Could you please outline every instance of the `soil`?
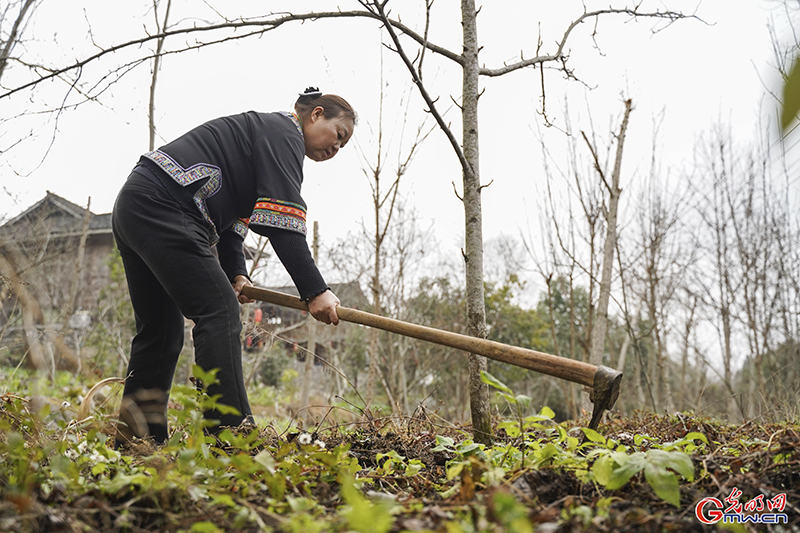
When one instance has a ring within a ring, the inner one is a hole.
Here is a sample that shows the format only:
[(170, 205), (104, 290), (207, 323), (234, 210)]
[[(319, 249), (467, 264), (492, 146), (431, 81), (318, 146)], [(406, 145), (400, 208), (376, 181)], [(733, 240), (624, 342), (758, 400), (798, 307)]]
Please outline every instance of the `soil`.
[[(574, 472), (546, 467), (509, 472), (501, 485), (485, 487), (476, 473), (460, 477), (461, 484), (446, 497), (442, 495), (447, 464), (453, 457), (446, 452), (434, 452), (436, 435), (449, 436), (458, 442), (469, 435), (469, 427), (436, 426), (426, 419), (370, 420), (358, 427), (327, 427), (310, 436), (323, 442), (327, 450), (346, 443), (362, 468), (366, 495), (373, 500), (387, 499), (403, 506), (390, 531), (450, 531), (446, 524), (455, 520), (469, 523), (477, 531), (512, 532), (503, 522), (502, 495), (510, 495), (538, 530), (546, 533), (587, 531), (610, 532), (714, 531), (719, 526), (702, 524), (695, 516), (695, 504), (708, 496), (723, 501), (735, 489), (742, 491), (739, 500), (744, 503), (763, 494), (766, 500), (785, 493), (788, 524), (747, 526), (742, 531), (800, 532), (800, 427), (788, 424), (761, 425), (754, 423), (731, 425), (689, 415), (659, 416), (644, 412), (602, 423), (598, 431), (636, 451), (681, 439), (692, 431), (705, 434), (710, 444), (700, 453), (692, 454), (696, 478), (694, 482), (680, 481), (681, 507), (677, 508), (657, 497), (640, 472), (619, 490), (610, 491), (593, 482), (582, 482)], [(201, 508), (187, 498), (184, 487), (139, 495), (123, 490), (114, 499), (92, 488), (81, 494), (67, 494), (57, 486), (50, 494), (36, 493), (24, 509), (5, 492), (0, 502), (0, 529), (14, 526), (19, 532), (20, 515), (34, 531), (138, 531), (189, 530), (196, 521), (211, 521), (224, 531), (231, 521), (224, 506)], [(417, 459), (426, 465), (416, 476), (377, 475), (378, 455), (394, 451), (408, 460)], [(343, 505), (335, 482), (317, 483), (310, 495), (333, 515)], [(256, 493), (248, 501), (266, 526), (279, 528), (283, 519), (262, 507), (264, 495)], [(298, 435), (277, 435), (272, 429), (260, 430), (261, 449), (287, 443)], [(138, 461), (161, 461), (149, 445), (128, 450)]]

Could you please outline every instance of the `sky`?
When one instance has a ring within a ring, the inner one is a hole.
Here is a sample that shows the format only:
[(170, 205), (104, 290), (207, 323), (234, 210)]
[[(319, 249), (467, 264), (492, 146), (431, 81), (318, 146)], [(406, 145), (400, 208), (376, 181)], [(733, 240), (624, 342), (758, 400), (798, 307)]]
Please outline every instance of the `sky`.
[[(714, 123), (728, 124), (736, 139), (745, 142), (774, 121), (775, 101), (765, 92), (778, 84), (767, 23), (773, 19), (781, 32), (787, 29), (774, 0), (642, 1), (641, 10), (670, 9), (697, 16), (668, 25), (656, 20), (614, 15), (577, 27), (569, 41), (569, 66), (580, 81), (568, 80), (557, 70), (545, 71), (547, 117), (555, 126), (543, 126), (540, 71), (528, 69), (497, 78), (483, 78), (480, 105), (481, 173), (483, 183), (484, 239), (526, 233), (541, 215), (544, 181), (542, 141), (557, 160), (566, 154), (568, 121), (574, 132), (592, 127), (607, 142), (619, 126), (623, 99), (631, 97), (634, 106), (623, 163), (622, 189), (634, 184), (648, 168), (652, 153), (654, 122), (660, 123), (656, 146), (662, 163), (677, 172), (691, 166), (696, 142)], [(156, 118), (161, 145), (208, 119), (249, 110), (270, 111), (290, 109), (298, 93), (311, 84), (346, 97), (361, 116), (353, 141), (332, 162), (316, 163), (306, 159), (304, 191), (310, 222), (319, 221), (324, 243), (351, 237), (371, 215), (365, 169), (376, 157), (380, 94), (383, 86), (385, 172), (391, 174), (408, 150), (416, 128), (434, 126), (397, 55), (380, 45), (387, 38), (374, 21), (320, 21), (286, 25), (263, 36), (165, 57), (159, 77)], [(90, 200), (93, 213), (109, 213), (117, 193), (140, 154), (148, 150), (147, 108), (150, 67), (148, 63), (130, 70), (93, 101), (55, 115), (38, 112), (56, 107), (65, 99), (66, 85), (58, 81), (45, 84), (35, 94), (23, 93), (0, 101), (0, 145), (5, 149), (20, 139), (24, 141), (0, 155), (0, 218), (14, 216), (43, 197), (48, 190), (84, 206)], [(73, 3), (43, 0), (28, 30), (24, 52), (57, 65), (65, 65), (105, 47), (139, 36), (145, 27), (152, 32), (155, 24), (147, 3), (86, 0), (78, 10)], [(478, 23), (482, 63), (491, 68), (535, 54), (539, 35), (543, 54), (551, 52), (570, 22), (584, 9), (581, 1), (494, 1), (482, 3)], [(401, 184), (401, 192), (436, 237), (439, 251), (457, 257), (463, 234), (463, 209), (456, 195), (461, 178), (458, 162), (444, 135), (436, 128), (422, 144)], [(216, 18), (211, 6), (233, 19), (291, 8), (294, 12), (332, 8), (331, 1), (249, 1), (203, 2), (174, 0), (172, 22), (183, 25)], [(460, 139), (459, 111), (452, 103), (460, 98), (460, 70), (450, 61), (429, 53), (425, 58), (425, 80)], [(437, 0), (432, 10), (431, 42), (460, 51), (460, 18), (455, 0)], [(83, 69), (82, 80), (98, 80), (111, 69), (143, 53), (141, 49), (119, 52)], [(423, 2), (398, 1), (388, 4), (406, 24), (420, 29)], [(12, 69), (2, 79), (6, 88), (24, 80), (24, 73)], [(587, 9), (604, 9), (610, 2), (585, 1)], [(356, 1), (336, 3), (342, 10), (359, 8)], [(174, 41), (166, 46), (180, 48), (186, 41)], [(7, 120), (27, 110), (25, 117)]]

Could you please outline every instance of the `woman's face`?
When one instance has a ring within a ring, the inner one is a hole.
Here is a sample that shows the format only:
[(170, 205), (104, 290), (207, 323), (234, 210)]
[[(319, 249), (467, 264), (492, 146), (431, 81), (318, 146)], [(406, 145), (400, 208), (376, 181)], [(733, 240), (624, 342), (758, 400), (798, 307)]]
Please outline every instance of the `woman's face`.
[(329, 119), (325, 116), (323, 107), (316, 107), (302, 124), (303, 130), (306, 156), (315, 161), (324, 161), (332, 158), (349, 140), (353, 133), (354, 123), (352, 119), (341, 116)]

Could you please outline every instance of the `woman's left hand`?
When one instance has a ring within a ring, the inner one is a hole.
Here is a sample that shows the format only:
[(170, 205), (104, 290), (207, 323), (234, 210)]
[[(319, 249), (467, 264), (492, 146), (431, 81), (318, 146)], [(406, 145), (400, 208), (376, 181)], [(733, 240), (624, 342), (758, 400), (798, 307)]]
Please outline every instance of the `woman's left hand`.
[(243, 287), (248, 286), (252, 286), (252, 284), (246, 276), (242, 275), (238, 275), (234, 280), (233, 287), (238, 300), (240, 304), (251, 303), (255, 301), (246, 296), (241, 294)]
[(329, 324), (338, 325), (339, 319), (336, 308), (340, 305), (340, 301), (330, 289), (329, 289), (309, 300), (308, 305), (309, 311), (316, 320)]

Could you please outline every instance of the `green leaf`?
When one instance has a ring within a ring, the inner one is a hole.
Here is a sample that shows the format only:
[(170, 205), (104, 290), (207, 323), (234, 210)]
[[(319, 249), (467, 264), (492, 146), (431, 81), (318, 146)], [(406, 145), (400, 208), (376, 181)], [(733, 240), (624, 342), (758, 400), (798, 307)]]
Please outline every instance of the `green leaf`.
[(430, 451), (436, 452), (445, 451), (450, 452), (454, 452), (453, 447), (455, 443), (454, 438), (440, 436), (436, 436), (436, 442), (437, 446)]
[(412, 477), (419, 473), (424, 467), (425, 469), (425, 464), (418, 460), (415, 459), (410, 461), (406, 467), (404, 474), (405, 476)]
[(576, 437), (568, 436), (566, 440), (565, 446), (566, 450), (571, 452), (577, 449), (580, 444), (580, 442)]
[(482, 445), (477, 443), (471, 442), (465, 442), (458, 446), (457, 450), (461, 455), (466, 456), (481, 449)]
[(230, 445), (234, 445), (235, 438), (233, 434), (230, 429), (225, 429), (216, 436), (220, 441)]
[(708, 445), (708, 440), (702, 433), (696, 432), (691, 432), (682, 438), (673, 442), (663, 444), (660, 448), (667, 451), (671, 451), (676, 449), (683, 452), (690, 453), (698, 448), (693, 441), (699, 440)]
[(397, 461), (401, 461), (405, 460), (405, 457), (400, 455), (397, 451), (393, 450), (388, 451), (390, 452), (384, 453), (378, 453), (376, 456), (376, 461), (380, 461), (383, 458), (389, 458)]
[(190, 530), (193, 533), (221, 533), (224, 531), (218, 528), (215, 524), (209, 521), (205, 521), (201, 522), (197, 522), (193, 524)]
[(465, 465), (466, 464), (462, 462), (458, 462), (451, 465), (447, 468), (446, 475), (448, 481), (453, 479), (461, 473)]
[(192, 367), (192, 373), (195, 378), (199, 380), (201, 385), (204, 390), (208, 388), (209, 386), (218, 382), (216, 375), (219, 369), (213, 369), (209, 372), (205, 372), (199, 365), (195, 364)]
[(221, 414), (225, 415), (230, 414), (237, 415), (241, 415), (238, 409), (232, 406), (216, 402), (222, 395), (216, 395), (210, 398), (212, 401), (210, 406)]
[(783, 94), (783, 107), (780, 119), (781, 129), (785, 132), (795, 119), (800, 111), (800, 57), (796, 57), (785, 82)]
[(523, 409), (525, 409), (529, 406), (532, 401), (532, 400), (529, 396), (520, 394), (515, 397), (515, 402), (522, 406)]
[(311, 511), (316, 507), (316, 503), (312, 499), (304, 497), (297, 497), (287, 496), (287, 502), (292, 510), (297, 513), (307, 513)]
[(700, 440), (706, 444), (708, 445), (709, 443), (705, 435), (701, 433), (697, 432), (690, 432), (683, 438), (690, 441), (696, 440)]
[(360, 532), (381, 533), (388, 533), (394, 522), (394, 518), (388, 505), (380, 503), (374, 504), (367, 499), (362, 494), (355, 486), (352, 480), (346, 478), (341, 480), (341, 493), (349, 508), (342, 512), (351, 530)]
[(525, 505), (517, 501), (513, 494), (497, 491), (492, 496), (492, 501), (496, 516), (499, 522), (504, 526), (503, 531), (512, 531), (516, 533), (534, 533), (534, 527), (528, 518), (529, 511)]
[(606, 439), (596, 431), (590, 428), (581, 428), (583, 432), (590, 441), (599, 443), (604, 444), (606, 443)]
[(538, 456), (540, 464), (542, 464), (551, 458), (560, 454), (561, 450), (557, 447), (551, 443), (547, 443), (542, 449)]
[(512, 390), (508, 387), (502, 382), (489, 373), (485, 371), (481, 371), (481, 380), (485, 383), (499, 390), (508, 394), (513, 394)]
[(553, 410), (547, 406), (543, 406), (538, 415), (547, 419), (552, 419), (556, 416)]
[(609, 482), (613, 471), (614, 460), (607, 454), (598, 458), (594, 463), (592, 467), (592, 471), (598, 483), (606, 487)]
[(514, 421), (504, 421), (497, 425), (498, 429), (504, 429), (508, 437), (513, 438), (518, 437), (521, 433), (520, 427), (518, 422)]
[(212, 501), (217, 504), (221, 504), (225, 505), (229, 507), (235, 507), (236, 504), (232, 497), (228, 494), (212, 494), (211, 497)]
[(694, 466), (690, 457), (686, 454), (682, 452), (668, 452), (656, 449), (652, 449), (647, 451), (647, 462), (665, 469), (669, 468), (676, 471), (689, 481), (694, 481)]
[(100, 484), (102, 489), (109, 494), (115, 494), (124, 488), (127, 488), (135, 485), (147, 489), (151, 485), (152, 480), (149, 476), (142, 474), (127, 475), (119, 473), (111, 480)]
[(508, 403), (512, 405), (516, 405), (517, 403), (517, 399), (511, 394), (504, 393), (498, 392)]
[[(619, 489), (626, 484), (632, 477), (643, 469), (646, 463), (644, 453), (638, 452), (628, 457), (624, 453), (614, 452), (611, 455), (615, 462), (620, 465), (619, 468), (614, 469), (605, 487), (611, 490)], [(621, 461), (620, 455), (625, 456), (625, 459)]]
[(273, 456), (269, 451), (265, 449), (258, 453), (254, 458), (255, 462), (262, 466), (271, 474), (275, 474), (275, 460)]
[(680, 507), (680, 495), (678, 479), (676, 475), (657, 464), (651, 463), (646, 464), (644, 471), (646, 480), (660, 498), (676, 507)]
[(71, 477), (69, 472), (73, 469), (77, 469), (74, 462), (64, 455), (56, 455), (51, 460), (50, 464), (52, 472), (57, 476)]

